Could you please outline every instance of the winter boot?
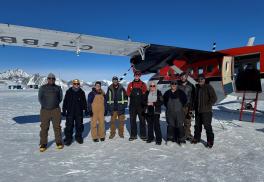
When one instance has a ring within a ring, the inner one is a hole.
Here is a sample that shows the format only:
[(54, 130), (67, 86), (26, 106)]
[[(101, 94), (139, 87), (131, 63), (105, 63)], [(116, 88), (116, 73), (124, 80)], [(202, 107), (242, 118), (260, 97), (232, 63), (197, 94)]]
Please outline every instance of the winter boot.
[(99, 142), (99, 140), (97, 139), (93, 139), (94, 142)]
[(64, 139), (64, 143), (66, 146), (70, 146), (72, 142), (72, 140), (66, 138)]
[(47, 144), (44, 144), (40, 145), (40, 149), (39, 147), (40, 152), (42, 152), (46, 151), (47, 147)]
[(105, 141), (105, 138), (100, 138), (101, 143), (102, 142)]
[(57, 149), (63, 149), (63, 147), (64, 147), (62, 143), (57, 143), (56, 146)]
[(83, 144), (83, 138), (81, 137), (79, 137), (75, 139), (77, 143), (82, 144)]

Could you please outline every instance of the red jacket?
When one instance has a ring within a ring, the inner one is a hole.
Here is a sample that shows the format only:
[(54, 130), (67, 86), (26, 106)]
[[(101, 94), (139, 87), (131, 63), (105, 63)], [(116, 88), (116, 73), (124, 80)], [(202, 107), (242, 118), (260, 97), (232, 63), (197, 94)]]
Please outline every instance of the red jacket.
[(131, 92), (133, 88), (139, 88), (141, 89), (143, 94), (145, 94), (147, 90), (147, 88), (146, 84), (142, 81), (141, 80), (137, 81), (134, 80), (133, 82), (130, 82), (127, 88), (127, 95), (130, 97)]

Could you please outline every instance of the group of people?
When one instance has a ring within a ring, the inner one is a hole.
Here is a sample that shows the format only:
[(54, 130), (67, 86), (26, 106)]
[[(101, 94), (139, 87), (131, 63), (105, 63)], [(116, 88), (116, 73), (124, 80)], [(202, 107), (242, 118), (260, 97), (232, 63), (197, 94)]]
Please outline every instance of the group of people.
[[(177, 142), (179, 144), (185, 143), (189, 141), (193, 144), (200, 143), (202, 128), (204, 126), (207, 137), (207, 145), (210, 149), (214, 143), (214, 135), (211, 123), (212, 121), (212, 105), (217, 101), (217, 97), (213, 88), (210, 84), (205, 82), (205, 77), (201, 73), (198, 77), (198, 84), (195, 86), (188, 81), (188, 74), (184, 72), (180, 74), (180, 80), (170, 82), (170, 89), (163, 94), (158, 88), (155, 81), (150, 81), (148, 86), (144, 82), (140, 80), (141, 74), (139, 71), (134, 71), (134, 80), (130, 83), (126, 90), (119, 82), (118, 77), (112, 77), (112, 83), (105, 93), (101, 87), (101, 82), (95, 82), (94, 87), (86, 100), (85, 93), (80, 86), (80, 81), (76, 79), (72, 81), (72, 86), (67, 90), (63, 100), (63, 92), (61, 87), (55, 84), (56, 79), (54, 74), (50, 73), (47, 78), (48, 83), (40, 87), (38, 97), (41, 105), (40, 116), (41, 125), (40, 138), (40, 151), (43, 152), (47, 149), (48, 137), (48, 132), (51, 120), (54, 128), (56, 147), (61, 150), (65, 145), (68, 146), (73, 142), (73, 131), (75, 127), (75, 141), (82, 145), (83, 139), (82, 134), (84, 130), (83, 120), (84, 116), (90, 116), (91, 136), (94, 142), (105, 141), (105, 115), (111, 114), (110, 127), (110, 134), (109, 139), (113, 139), (116, 134), (116, 120), (119, 120), (118, 131), (119, 138), (124, 138), (125, 111), (128, 105), (128, 98), (129, 100), (130, 132), (129, 141), (136, 140), (138, 135), (144, 141), (150, 143), (155, 141), (157, 145), (161, 145), (162, 141), (162, 135), (160, 125), (160, 116), (163, 104), (166, 109), (167, 133), (167, 141)], [(61, 125), (61, 115), (67, 118), (64, 130), (65, 138), (62, 140)], [(191, 120), (195, 114), (195, 126), (194, 137), (191, 132)], [(137, 130), (137, 116), (139, 119), (139, 133)], [(62, 113), (59, 105), (63, 101), (62, 108)]]

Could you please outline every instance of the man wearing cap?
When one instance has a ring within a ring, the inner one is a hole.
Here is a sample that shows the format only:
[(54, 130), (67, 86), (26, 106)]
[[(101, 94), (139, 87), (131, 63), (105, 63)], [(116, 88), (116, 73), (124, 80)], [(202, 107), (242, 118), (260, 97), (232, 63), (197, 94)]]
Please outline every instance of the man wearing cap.
[(147, 88), (146, 84), (142, 81), (140, 80), (141, 74), (141, 72), (139, 71), (135, 71), (134, 74), (134, 80), (130, 83), (129, 84), (127, 90), (127, 95), (129, 96), (130, 100), (129, 104), (130, 120), (131, 129), (129, 141), (133, 141), (133, 140), (137, 139), (137, 125), (136, 120), (138, 115), (140, 122), (140, 138), (145, 141), (147, 140), (146, 133), (146, 124), (145, 119), (143, 115), (144, 111), (144, 94), (146, 93), (147, 89)]
[(54, 74), (50, 73), (47, 78), (48, 83), (40, 87), (38, 94), (38, 99), (41, 105), (40, 116), (40, 123), (41, 121), (40, 128), (41, 126), (40, 135), (40, 152), (44, 152), (47, 148), (48, 138), (48, 132), (50, 124), (51, 119), (52, 120), (53, 128), (55, 135), (55, 139), (57, 147), (57, 149), (61, 149), (63, 148), (61, 131), (61, 110), (59, 104), (61, 103), (63, 95), (61, 87), (55, 84), (56, 79)]
[(188, 75), (186, 72), (182, 72), (180, 75), (179, 89), (180, 89), (186, 94), (187, 98), (187, 102), (183, 109), (184, 109), (185, 118), (184, 123), (184, 131), (185, 139), (189, 141), (192, 141), (193, 137), (191, 133), (191, 118), (193, 114), (192, 112), (193, 110), (194, 100), (195, 92), (195, 88), (193, 84), (188, 81)]
[(64, 144), (68, 146), (71, 145), (72, 141), (73, 129), (75, 125), (75, 139), (79, 144), (83, 144), (83, 140), (82, 133), (84, 129), (83, 122), (83, 114), (88, 115), (87, 104), (85, 93), (80, 87), (80, 80), (76, 79), (72, 81), (72, 87), (67, 90), (63, 101), (63, 111), (62, 115), (66, 117), (66, 120), (64, 132), (65, 135)]
[(212, 148), (214, 143), (214, 135), (211, 123), (212, 121), (212, 106), (216, 103), (217, 99), (217, 97), (213, 87), (208, 83), (206, 83), (205, 76), (201, 73), (198, 77), (198, 83), (196, 87), (195, 100), (194, 109), (195, 107), (195, 125), (194, 138), (192, 142), (194, 144), (198, 143), (201, 139), (202, 126), (203, 124), (206, 131), (207, 141), (207, 147)]
[[(91, 132), (92, 138), (94, 142), (99, 142), (99, 138), (101, 142), (105, 140), (105, 116), (107, 112), (107, 106), (105, 94), (103, 90), (101, 88), (101, 82), (97, 81), (95, 84), (95, 86), (92, 91), (88, 94), (88, 110), (90, 114), (91, 120)], [(97, 122), (98, 124), (98, 129), (97, 126)]]
[(182, 90), (178, 89), (178, 82), (176, 81), (171, 81), (171, 89), (165, 92), (164, 97), (164, 103), (166, 107), (166, 116), (168, 125), (167, 132), (167, 141), (177, 142), (178, 144), (185, 143), (186, 143), (184, 137), (184, 132), (183, 123), (185, 118), (183, 108), (187, 102), (187, 98), (185, 93)]
[(126, 106), (127, 108), (128, 99), (125, 88), (118, 82), (118, 77), (114, 76), (112, 79), (112, 81), (113, 83), (109, 86), (106, 94), (107, 102), (107, 108), (109, 112), (110, 114), (111, 112), (111, 119), (110, 123), (111, 125), (110, 130), (110, 134), (109, 139), (113, 139), (114, 138), (116, 133), (115, 120), (117, 120), (118, 118), (119, 122), (118, 133), (120, 138), (124, 138), (124, 131), (125, 111)]

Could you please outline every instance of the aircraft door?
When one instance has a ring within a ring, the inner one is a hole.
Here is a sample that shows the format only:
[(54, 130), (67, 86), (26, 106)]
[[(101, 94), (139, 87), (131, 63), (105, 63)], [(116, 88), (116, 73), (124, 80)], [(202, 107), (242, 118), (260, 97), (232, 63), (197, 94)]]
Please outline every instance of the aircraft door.
[(222, 82), (224, 91), (226, 95), (231, 94), (233, 91), (234, 93), (233, 80), (233, 74), (232, 76), (233, 68), (233, 60), (234, 60), (232, 56), (224, 56), (222, 66)]

